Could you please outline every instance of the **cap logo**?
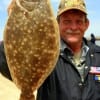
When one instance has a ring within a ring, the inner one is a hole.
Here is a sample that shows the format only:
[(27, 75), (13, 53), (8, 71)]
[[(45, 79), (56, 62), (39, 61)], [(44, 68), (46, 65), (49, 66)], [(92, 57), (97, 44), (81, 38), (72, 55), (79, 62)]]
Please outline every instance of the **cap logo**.
[(65, 3), (65, 8), (66, 6), (69, 7), (80, 6), (85, 8), (85, 5), (83, 1), (79, 0), (65, 0), (64, 5)]

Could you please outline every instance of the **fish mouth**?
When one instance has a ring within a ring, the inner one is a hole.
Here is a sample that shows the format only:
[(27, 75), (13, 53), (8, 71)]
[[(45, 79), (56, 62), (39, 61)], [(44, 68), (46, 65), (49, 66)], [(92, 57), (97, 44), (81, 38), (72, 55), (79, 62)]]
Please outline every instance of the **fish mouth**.
[(32, 1), (34, 0), (16, 0), (16, 2), (17, 6), (18, 6), (23, 10), (27, 12), (30, 12), (37, 8), (40, 3), (40, 0), (37, 1), (37, 0)]

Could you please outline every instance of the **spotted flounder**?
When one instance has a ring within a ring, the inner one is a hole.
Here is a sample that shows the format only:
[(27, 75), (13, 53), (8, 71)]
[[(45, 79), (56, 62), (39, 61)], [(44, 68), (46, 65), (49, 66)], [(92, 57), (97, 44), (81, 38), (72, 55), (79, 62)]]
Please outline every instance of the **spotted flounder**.
[(58, 25), (56, 21), (56, 18), (54, 17), (52, 7), (49, 0), (14, 0), (12, 1), (16, 1), (11, 4), (12, 8), (12, 10), (8, 17), (7, 22), (5, 26), (4, 33), (4, 45), (7, 62), (9, 67), (12, 78), (18, 87), (20, 88), (21, 92), (20, 100), (34, 100), (34, 97), (33, 92), (41, 86), (44, 81), (53, 70), (56, 64), (59, 54), (60, 39)]

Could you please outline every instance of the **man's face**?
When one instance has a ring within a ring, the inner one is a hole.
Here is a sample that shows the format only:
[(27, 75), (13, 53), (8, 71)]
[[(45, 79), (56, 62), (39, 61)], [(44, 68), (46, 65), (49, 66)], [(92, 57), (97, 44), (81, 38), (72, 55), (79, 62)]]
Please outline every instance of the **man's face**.
[(59, 27), (61, 38), (69, 44), (77, 44), (83, 41), (82, 40), (82, 39), (84, 35), (84, 33), (88, 27), (89, 23), (88, 19), (87, 21), (85, 15), (85, 14), (77, 10), (70, 10), (66, 12), (65, 12), (61, 15), (60, 16), (59, 22), (57, 23), (59, 23)]

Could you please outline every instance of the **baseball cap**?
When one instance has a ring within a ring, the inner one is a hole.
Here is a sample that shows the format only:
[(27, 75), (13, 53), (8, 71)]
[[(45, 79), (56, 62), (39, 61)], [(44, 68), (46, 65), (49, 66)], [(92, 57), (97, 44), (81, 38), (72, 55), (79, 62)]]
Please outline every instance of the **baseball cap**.
[(65, 12), (66, 11), (73, 9), (79, 10), (80, 11), (86, 14), (87, 14), (87, 12), (85, 2), (84, 0), (61, 0), (58, 8), (57, 16), (58, 16)]

